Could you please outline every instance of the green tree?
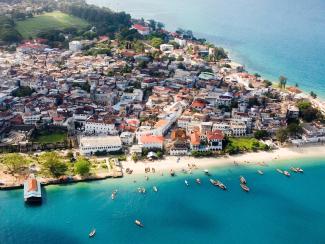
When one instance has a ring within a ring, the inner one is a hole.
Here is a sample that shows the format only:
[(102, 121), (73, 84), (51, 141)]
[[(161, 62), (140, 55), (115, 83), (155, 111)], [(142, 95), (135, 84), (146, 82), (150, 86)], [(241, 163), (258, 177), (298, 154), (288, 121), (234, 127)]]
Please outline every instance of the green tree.
[(64, 175), (68, 168), (67, 164), (63, 162), (60, 156), (55, 152), (47, 152), (42, 155), (41, 156), (40, 158), (42, 162), (42, 169), (45, 174), (54, 177), (58, 177)]
[(259, 140), (262, 139), (267, 138), (269, 135), (268, 131), (264, 130), (258, 130), (254, 133), (254, 137)]
[(272, 86), (272, 82), (268, 80), (264, 80), (263, 83), (265, 88), (266, 86), (266, 88)]
[(17, 153), (7, 153), (9, 154), (5, 154), (0, 158), (0, 162), (4, 165), (6, 166), (7, 170), (11, 172), (12, 173), (17, 173), (21, 171), (27, 164), (26, 158), (23, 156)]
[(317, 94), (312, 91), (310, 92), (310, 96), (314, 98), (315, 100), (317, 98)]
[(288, 133), (286, 129), (282, 128), (278, 130), (277, 130), (276, 134), (276, 138), (280, 143), (284, 143), (288, 138)]
[(162, 43), (163, 45), (163, 40), (161, 38), (155, 37), (153, 38), (152, 38), (150, 42), (153, 47), (158, 48), (159, 48)]
[(301, 135), (303, 133), (303, 129), (302, 128), (299, 124), (295, 123), (292, 123), (287, 126), (287, 131), (290, 136), (294, 136)]
[(138, 160), (138, 155), (135, 153), (133, 153), (131, 157), (134, 162), (137, 162)]
[(75, 172), (80, 175), (83, 176), (88, 175), (90, 171), (90, 167), (91, 165), (89, 161), (85, 158), (78, 158), (76, 163), (75, 164)]
[(280, 76), (279, 79), (279, 85), (282, 90), (282, 88), (285, 89), (287, 81), (287, 78), (284, 76)]

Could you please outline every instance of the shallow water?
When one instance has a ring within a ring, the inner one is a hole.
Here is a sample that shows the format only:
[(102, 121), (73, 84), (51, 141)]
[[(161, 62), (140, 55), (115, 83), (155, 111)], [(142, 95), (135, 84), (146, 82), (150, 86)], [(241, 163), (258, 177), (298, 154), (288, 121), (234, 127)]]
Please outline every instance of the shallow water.
[[(276, 172), (275, 168), (287, 169), (292, 164), (288, 162), (275, 166), (264, 167), (251, 165), (225, 167), (210, 169), (213, 178), (219, 179), (229, 188), (225, 192), (211, 185), (208, 178), (201, 170), (195, 171), (192, 176), (179, 172), (176, 177), (164, 176), (151, 176), (148, 182), (142, 176), (131, 176), (121, 179), (112, 179), (88, 183), (81, 183), (64, 186), (49, 186), (45, 188), (45, 202), (39, 207), (28, 207), (23, 204), (23, 190), (5, 191), (0, 192), (0, 243), (165, 243), (325, 243), (325, 235), (323, 228), (325, 224), (325, 213), (324, 206), (325, 192), (323, 188), (325, 169), (325, 160), (313, 159), (295, 162), (295, 166), (302, 165), (305, 174), (294, 174), (289, 178)], [(245, 193), (239, 186), (239, 175), (244, 175), (252, 192)], [(140, 186), (147, 187), (147, 194), (141, 195), (135, 190)], [(87, 237), (92, 227), (97, 229), (96, 235), (92, 240)], [(134, 219), (140, 219), (146, 227), (140, 229), (134, 223)], [(114, 189), (119, 189), (115, 201), (111, 200), (110, 195)], [(256, 169), (263, 169), (266, 174), (262, 176), (257, 174)], [(158, 186), (159, 193), (152, 192), (152, 185)], [(194, 180), (201, 177), (202, 185), (197, 185)], [(187, 188), (184, 183), (185, 178), (191, 185)], [(137, 183), (132, 182), (137, 178)]]

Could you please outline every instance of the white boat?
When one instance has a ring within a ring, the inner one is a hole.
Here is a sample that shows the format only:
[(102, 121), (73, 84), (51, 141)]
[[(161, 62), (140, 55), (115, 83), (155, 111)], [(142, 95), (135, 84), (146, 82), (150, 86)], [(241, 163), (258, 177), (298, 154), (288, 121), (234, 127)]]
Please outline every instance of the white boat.
[(282, 174), (285, 173), (280, 169), (276, 169), (277, 171), (278, 172)]
[(201, 184), (201, 182), (199, 178), (197, 178), (196, 181), (196, 183)]
[(299, 172), (297, 168), (291, 167), (290, 170), (296, 173), (298, 173)]
[(144, 227), (144, 226), (140, 220), (135, 220), (135, 224), (140, 227)]
[(290, 173), (287, 171), (283, 171), (283, 174), (288, 177), (290, 177)]
[(248, 186), (244, 184), (240, 184), (241, 188), (246, 192), (249, 192), (250, 190)]
[(263, 175), (265, 173), (261, 170), (256, 171), (261, 175)]
[(154, 192), (158, 192), (158, 190), (156, 186), (153, 186), (153, 190)]
[(303, 173), (304, 172), (303, 169), (298, 167), (299, 168), (295, 168), (297, 169), (299, 173)]
[(89, 238), (90, 238), (94, 237), (96, 233), (96, 229), (93, 229), (89, 234)]
[(42, 196), (41, 185), (39, 181), (38, 182), (34, 175), (30, 175), (28, 179), (24, 182), (24, 201), (27, 203), (34, 203), (38, 204), (42, 202)]
[(184, 181), (186, 186), (189, 186), (189, 184), (187, 180)]
[(206, 175), (209, 175), (209, 170), (207, 169), (205, 169), (204, 172)]
[(147, 177), (146, 175), (145, 178), (148, 182), (149, 178), (148, 175)]
[(117, 190), (114, 190), (111, 195), (111, 199), (114, 200), (116, 198)]
[(247, 183), (246, 179), (242, 176), (240, 176), (240, 180), (241, 184), (246, 184)]

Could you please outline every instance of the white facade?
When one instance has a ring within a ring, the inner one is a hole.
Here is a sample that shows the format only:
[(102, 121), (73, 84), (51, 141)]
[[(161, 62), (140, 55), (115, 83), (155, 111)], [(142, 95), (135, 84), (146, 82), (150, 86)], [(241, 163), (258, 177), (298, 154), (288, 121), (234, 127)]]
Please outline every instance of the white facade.
[(134, 133), (130, 132), (122, 132), (120, 136), (121, 140), (124, 145), (132, 145), (134, 141), (134, 137), (135, 137)]
[(96, 122), (86, 121), (85, 126), (85, 133), (89, 134), (108, 135), (114, 135), (117, 133), (114, 124), (109, 124)]
[(41, 114), (23, 114), (22, 117), (24, 124), (33, 125), (37, 123), (39, 120), (40, 122), (41, 116)]
[(76, 52), (81, 51), (82, 47), (82, 45), (80, 41), (71, 41), (69, 44), (69, 50), (73, 52)]
[(121, 140), (119, 136), (99, 136), (97, 137), (84, 137), (80, 138), (80, 152), (85, 155), (90, 155), (95, 153), (99, 151), (104, 151), (109, 152), (118, 151), (122, 149), (122, 144)]

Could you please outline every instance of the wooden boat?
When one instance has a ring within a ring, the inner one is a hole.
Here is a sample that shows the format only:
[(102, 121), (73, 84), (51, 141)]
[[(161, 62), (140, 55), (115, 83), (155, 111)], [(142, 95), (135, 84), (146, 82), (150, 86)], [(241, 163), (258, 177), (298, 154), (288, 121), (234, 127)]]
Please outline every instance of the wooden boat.
[(197, 184), (201, 184), (201, 182), (199, 178), (197, 178), (196, 181)]
[(96, 233), (96, 229), (93, 229), (89, 234), (89, 238), (90, 238), (94, 237)]
[(33, 174), (32, 173), (24, 183), (24, 199), (25, 203), (30, 204), (41, 204), (42, 202), (42, 196), (41, 185), (39, 181), (37, 181), (37, 180)]
[(261, 175), (263, 175), (265, 173), (261, 170), (256, 171)]
[(220, 188), (221, 189), (226, 190), (226, 187), (221, 181), (217, 180), (210, 179), (211, 184)]
[(146, 193), (146, 189), (143, 187), (139, 187), (138, 190), (139, 193), (145, 194)]
[(153, 186), (153, 190), (154, 192), (158, 192), (158, 190), (156, 186)]
[(148, 182), (149, 178), (148, 175), (147, 177), (146, 175), (145, 178)]
[(242, 176), (240, 176), (240, 180), (241, 184), (247, 184), (247, 183), (246, 179)]
[(141, 222), (140, 220), (135, 220), (135, 224), (140, 227), (144, 227), (144, 226)]
[(184, 181), (186, 186), (189, 186), (189, 184), (187, 180)]
[(297, 169), (299, 173), (303, 173), (304, 172), (303, 169), (298, 167), (299, 168), (295, 168)]
[(170, 175), (173, 176), (175, 176), (175, 174), (174, 170), (171, 169), (170, 171)]
[(290, 177), (290, 173), (287, 171), (283, 171), (283, 174), (288, 177)]
[(116, 196), (116, 192), (114, 190), (111, 195), (111, 199), (114, 200)]
[(277, 171), (278, 172), (282, 174), (285, 173), (280, 169), (276, 169)]
[(240, 184), (241, 188), (246, 192), (249, 192), (250, 191), (249, 187), (245, 184)]
[(299, 172), (297, 168), (291, 167), (290, 170), (296, 173), (298, 173)]

